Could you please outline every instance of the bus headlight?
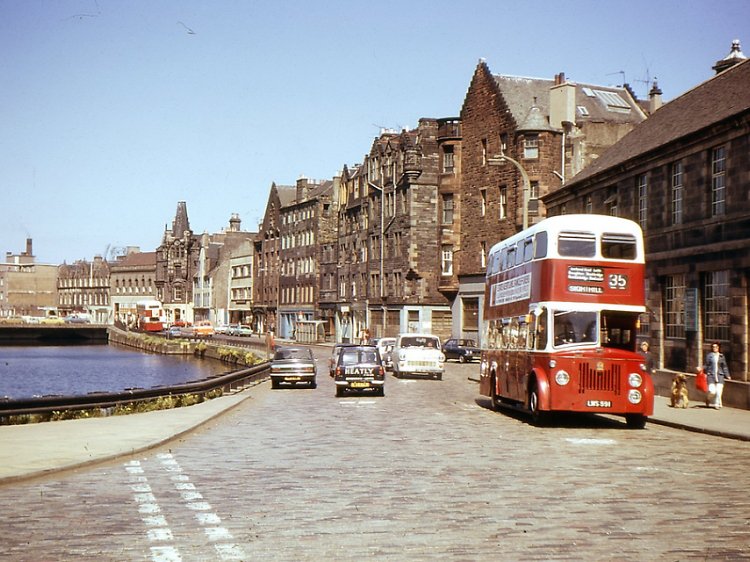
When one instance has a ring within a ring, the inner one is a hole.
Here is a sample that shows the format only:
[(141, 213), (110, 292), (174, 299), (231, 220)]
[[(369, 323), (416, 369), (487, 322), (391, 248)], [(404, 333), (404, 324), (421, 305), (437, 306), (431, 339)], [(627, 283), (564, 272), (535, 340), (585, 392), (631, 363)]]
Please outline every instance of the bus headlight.
[(642, 398), (641, 392), (635, 389), (631, 389), (629, 392), (628, 397), (629, 401), (633, 404), (638, 404), (641, 402)]
[(636, 388), (640, 388), (641, 385), (643, 380), (640, 374), (636, 373), (631, 373), (629, 376), (629, 383), (631, 387)]
[(556, 383), (561, 386), (564, 386), (568, 384), (570, 380), (570, 378), (567, 372), (563, 370), (561, 370), (556, 373), (555, 378)]

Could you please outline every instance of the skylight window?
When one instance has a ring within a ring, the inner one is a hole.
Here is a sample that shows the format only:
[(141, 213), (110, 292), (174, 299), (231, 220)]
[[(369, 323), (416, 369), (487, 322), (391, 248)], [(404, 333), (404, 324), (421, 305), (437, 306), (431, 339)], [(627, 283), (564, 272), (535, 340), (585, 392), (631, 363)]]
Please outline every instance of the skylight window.
[(584, 106), (578, 106), (577, 108), (580, 115), (585, 116), (589, 116), (589, 114), (588, 109)]
[(618, 93), (609, 91), (595, 90), (595, 94), (606, 107), (608, 111), (627, 113), (631, 112), (631, 107)]

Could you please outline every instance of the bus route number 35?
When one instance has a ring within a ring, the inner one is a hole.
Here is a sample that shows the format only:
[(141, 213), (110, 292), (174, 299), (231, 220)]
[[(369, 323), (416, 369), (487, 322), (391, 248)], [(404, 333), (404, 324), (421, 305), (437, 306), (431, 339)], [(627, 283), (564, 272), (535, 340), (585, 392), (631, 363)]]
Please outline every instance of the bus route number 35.
[(608, 285), (610, 289), (615, 290), (624, 290), (628, 288), (628, 276), (623, 274), (618, 273), (614, 273), (608, 275)]

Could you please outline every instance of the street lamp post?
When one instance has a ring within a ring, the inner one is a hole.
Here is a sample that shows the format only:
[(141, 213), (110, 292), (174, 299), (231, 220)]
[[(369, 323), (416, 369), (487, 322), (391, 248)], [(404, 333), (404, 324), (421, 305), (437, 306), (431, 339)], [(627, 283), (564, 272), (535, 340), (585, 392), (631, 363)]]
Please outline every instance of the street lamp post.
[(501, 152), (501, 154), (487, 160), (489, 165), (499, 165), (504, 162), (507, 161), (513, 164), (521, 173), (523, 180), (523, 230), (528, 229), (528, 207), (530, 191), (530, 182), (527, 173), (521, 164), (517, 161)]

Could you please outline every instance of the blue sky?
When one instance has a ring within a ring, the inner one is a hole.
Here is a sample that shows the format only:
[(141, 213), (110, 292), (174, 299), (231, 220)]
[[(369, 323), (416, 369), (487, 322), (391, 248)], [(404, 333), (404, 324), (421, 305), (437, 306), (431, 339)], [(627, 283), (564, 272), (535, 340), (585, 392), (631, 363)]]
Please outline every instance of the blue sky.
[(740, 39), (745, 54), (750, 54), (750, 2), (733, 0), (534, 1), (492, 0), (269, 1), (119, 0), (0, 0), (0, 252), (20, 253), (31, 236), (38, 261), (50, 264), (90, 259), (111, 247), (131, 245), (153, 252), (173, 218), (178, 201), (186, 201), (192, 230), (216, 232), (227, 226), (231, 213), (239, 213), (244, 230), (256, 230), (264, 211), (271, 183), (291, 185), (301, 176), (328, 180), (346, 165), (361, 162), (381, 128), (415, 127), (420, 117), (457, 117), (479, 58), (484, 58), (493, 73), (549, 78), (562, 71), (573, 81), (604, 85), (630, 83), (640, 97), (647, 96), (647, 81), (656, 77), (668, 101), (714, 75), (711, 66), (730, 52), (732, 39)]

